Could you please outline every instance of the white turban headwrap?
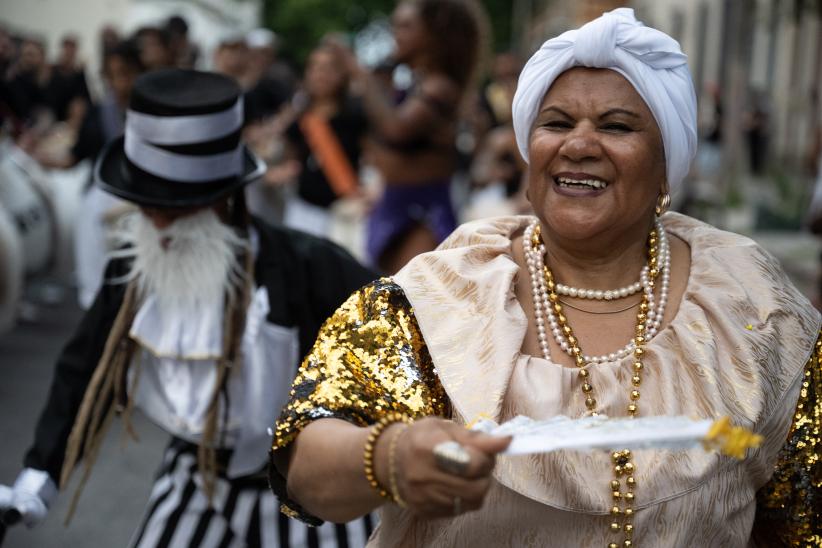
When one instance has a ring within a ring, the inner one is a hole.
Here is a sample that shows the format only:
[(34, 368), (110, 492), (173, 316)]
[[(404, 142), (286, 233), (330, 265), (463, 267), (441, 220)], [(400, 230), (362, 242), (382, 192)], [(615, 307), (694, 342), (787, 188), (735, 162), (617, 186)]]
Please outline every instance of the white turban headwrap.
[(528, 163), (528, 146), (531, 129), (546, 93), (557, 77), (566, 70), (578, 66), (611, 69), (623, 75), (639, 93), (653, 114), (662, 135), (666, 164), (667, 181), (671, 188), (676, 187), (687, 175), (697, 147), (696, 118), (696, 97), (685, 54), (681, 50), (678, 42), (663, 32), (645, 26), (635, 18), (631, 8), (620, 8), (606, 13), (576, 30), (572, 30), (545, 42), (529, 60), (521, 72), (512, 107), (514, 129), (519, 150), (524, 160)]

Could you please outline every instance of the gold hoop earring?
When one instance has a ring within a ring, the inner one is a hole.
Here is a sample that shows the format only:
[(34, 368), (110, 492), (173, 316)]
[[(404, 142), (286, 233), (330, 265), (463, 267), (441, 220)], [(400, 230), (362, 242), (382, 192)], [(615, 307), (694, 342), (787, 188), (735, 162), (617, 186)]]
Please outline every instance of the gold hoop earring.
[(666, 212), (670, 206), (671, 200), (670, 194), (667, 191), (659, 195), (656, 206), (655, 211), (656, 215), (660, 216)]

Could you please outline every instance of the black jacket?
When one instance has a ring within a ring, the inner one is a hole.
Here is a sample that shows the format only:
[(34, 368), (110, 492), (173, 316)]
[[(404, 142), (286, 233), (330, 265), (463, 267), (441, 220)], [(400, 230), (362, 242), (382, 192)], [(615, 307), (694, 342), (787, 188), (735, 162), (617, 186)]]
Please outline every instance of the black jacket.
[[(297, 326), (301, 357), (308, 353), (323, 322), (356, 290), (379, 276), (362, 266), (347, 252), (333, 243), (291, 229), (271, 226), (255, 219), (253, 224), (259, 235), (259, 250), (255, 265), (255, 282), (267, 288), (271, 308), (266, 321), (287, 327)], [(68, 438), (87, 387), (100, 358), (110, 330), (123, 300), (125, 284), (104, 283), (92, 306), (85, 315), (72, 338), (64, 348), (56, 364), (55, 371), (46, 405), (37, 423), (34, 442), (24, 458), (25, 467), (47, 471), (53, 481), (58, 485)], [(105, 280), (114, 279), (126, 272), (127, 264), (120, 259), (108, 264)]]

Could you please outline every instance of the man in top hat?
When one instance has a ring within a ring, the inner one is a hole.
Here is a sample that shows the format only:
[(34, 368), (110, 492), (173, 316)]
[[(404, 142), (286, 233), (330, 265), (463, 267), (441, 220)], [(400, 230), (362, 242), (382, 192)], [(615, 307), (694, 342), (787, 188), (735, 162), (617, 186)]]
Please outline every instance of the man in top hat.
[(111, 143), (96, 165), (96, 181), (104, 190), (139, 206), (118, 231), (121, 243), (107, 267), (104, 284), (77, 331), (60, 356), (46, 405), (36, 427), (34, 443), (25, 456), (25, 467), (12, 488), (0, 486), (0, 511), (33, 525), (45, 517), (49, 503), (78, 464), (85, 469), (78, 492), (95, 459), (110, 419), (119, 414), (127, 424), (134, 405), (173, 436), (150, 495), (148, 508), (130, 544), (137, 547), (286, 546), (362, 546), (370, 532), (370, 520), (311, 529), (278, 513), (278, 503), (268, 491), (264, 473), (272, 427), (286, 398), (300, 358), (307, 353), (322, 322), (355, 290), (376, 277), (336, 245), (301, 233), (264, 224), (246, 212), (243, 186), (259, 177), (265, 168), (241, 142), (242, 106), (240, 88), (226, 76), (189, 70), (171, 69), (147, 74), (138, 79), (131, 95), (124, 136)]

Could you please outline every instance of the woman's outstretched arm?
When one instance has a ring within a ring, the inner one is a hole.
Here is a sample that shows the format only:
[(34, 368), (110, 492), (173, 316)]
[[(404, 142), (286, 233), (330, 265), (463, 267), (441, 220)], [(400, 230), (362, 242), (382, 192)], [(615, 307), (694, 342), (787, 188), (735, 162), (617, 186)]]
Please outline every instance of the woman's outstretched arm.
[[(411, 509), (423, 516), (453, 515), (456, 497), (460, 498), (457, 508), (467, 510), (478, 507), (487, 489), (496, 454), (504, 449), (509, 441), (475, 433), (445, 418), (451, 415), (447, 395), (440, 384), (411, 307), (401, 288), (386, 277), (357, 290), (324, 324), (314, 346), (302, 364), (292, 386), (291, 397), (277, 424), (272, 450), (270, 482), (288, 514), (314, 524), (321, 519), (346, 521), (386, 502), (366, 480), (363, 460), (365, 443), (374, 424), (397, 412), (414, 421), (410, 426), (390, 423), (376, 440), (373, 463), (377, 481), (384, 490), (392, 490), (386, 447), (395, 442), (395, 490)], [(437, 467), (433, 454), (435, 444), (453, 439), (466, 447), (472, 460), (461, 476), (448, 475)]]
[[(374, 452), (374, 468), (379, 485), (401, 499), (413, 513), (429, 518), (454, 516), (455, 499), (459, 497), (459, 510), (468, 511), (480, 508), (489, 487), (496, 454), (506, 448), (510, 438), (499, 438), (471, 432), (447, 419), (426, 418), (407, 427), (402, 423), (393, 423), (378, 437)], [(349, 521), (365, 514), (387, 502), (367, 481), (363, 465), (363, 451), (370, 429), (356, 426), (338, 419), (322, 419), (313, 422), (303, 430), (292, 445), (287, 475), (289, 496), (310, 513), (322, 519), (335, 522)], [(433, 449), (439, 442), (455, 440), (468, 450), (471, 460), (464, 473), (457, 475), (443, 471), (436, 464)], [(395, 438), (394, 493), (390, 475), (389, 448)]]

